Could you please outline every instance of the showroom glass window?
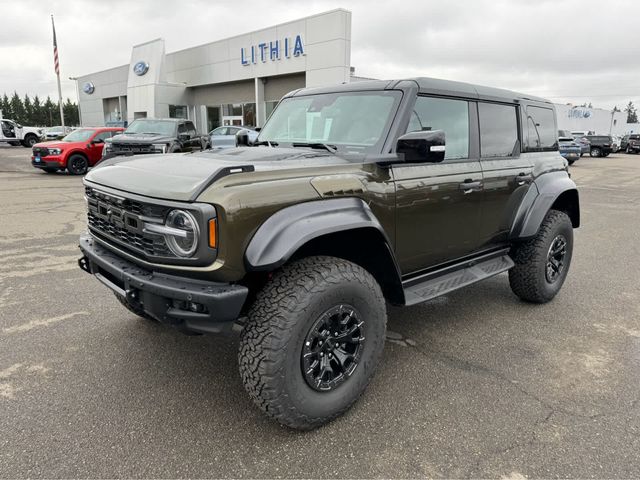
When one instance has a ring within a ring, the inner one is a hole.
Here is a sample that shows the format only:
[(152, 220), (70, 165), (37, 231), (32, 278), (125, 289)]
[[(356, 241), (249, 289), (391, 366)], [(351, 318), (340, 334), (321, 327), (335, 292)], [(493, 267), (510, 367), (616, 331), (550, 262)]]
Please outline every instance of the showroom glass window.
[(515, 106), (480, 102), (478, 105), (480, 136), (480, 147), (481, 157), (485, 158), (506, 157), (513, 156), (515, 148), (518, 144), (518, 132), (517, 111)]
[(187, 111), (187, 106), (177, 105), (169, 105), (169, 118), (182, 118), (184, 119), (188, 118)]
[(546, 108), (529, 106), (527, 109), (527, 122), (528, 138), (527, 151), (553, 151), (558, 149), (557, 136), (557, 132), (555, 124), (555, 118), (553, 110)]
[(418, 97), (406, 132), (443, 130), (445, 134), (446, 147), (445, 152), (445, 159), (459, 159), (468, 158), (469, 154), (469, 106), (468, 101), (427, 97)]

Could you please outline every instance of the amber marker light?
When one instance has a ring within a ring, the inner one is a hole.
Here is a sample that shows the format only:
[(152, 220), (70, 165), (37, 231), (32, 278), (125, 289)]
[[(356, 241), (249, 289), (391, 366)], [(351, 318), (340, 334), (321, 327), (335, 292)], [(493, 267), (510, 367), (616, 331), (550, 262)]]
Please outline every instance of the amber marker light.
[(209, 246), (212, 248), (217, 248), (217, 234), (216, 230), (217, 228), (216, 219), (215, 218), (209, 220)]

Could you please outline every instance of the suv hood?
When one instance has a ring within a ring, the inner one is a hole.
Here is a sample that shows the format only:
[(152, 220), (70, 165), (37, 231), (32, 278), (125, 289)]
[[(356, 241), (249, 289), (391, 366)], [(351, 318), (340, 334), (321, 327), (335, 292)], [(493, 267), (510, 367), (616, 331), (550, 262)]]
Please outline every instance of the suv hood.
[(151, 144), (154, 143), (165, 143), (173, 141), (178, 137), (174, 136), (162, 135), (150, 134), (118, 134), (109, 139), (112, 143), (125, 144), (130, 143), (134, 144), (147, 143)]
[[(127, 192), (162, 199), (182, 201), (194, 201), (206, 188), (217, 180), (229, 174), (242, 175), (241, 167), (248, 171), (286, 170), (317, 167), (324, 165), (340, 165), (352, 162), (321, 150), (313, 150), (301, 148), (245, 147), (218, 151), (207, 151), (188, 154), (167, 154), (115, 157), (99, 163), (85, 178), (90, 182)], [(238, 169), (238, 172), (229, 173), (229, 169)]]
[(84, 145), (88, 142), (65, 142), (58, 140), (54, 140), (52, 141), (40, 142), (34, 145), (33, 148), (58, 148), (62, 149), (67, 148), (74, 146), (78, 144)]

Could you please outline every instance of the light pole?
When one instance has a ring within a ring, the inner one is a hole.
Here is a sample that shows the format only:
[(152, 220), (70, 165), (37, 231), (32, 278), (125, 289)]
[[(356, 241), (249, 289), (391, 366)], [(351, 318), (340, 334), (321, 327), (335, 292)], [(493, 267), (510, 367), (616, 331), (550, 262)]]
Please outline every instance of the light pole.
[(82, 126), (82, 121), (80, 103), (80, 97), (78, 81), (78, 77), (69, 77), (69, 80), (75, 81), (76, 85), (77, 100), (77, 104), (79, 119), (80, 126)]

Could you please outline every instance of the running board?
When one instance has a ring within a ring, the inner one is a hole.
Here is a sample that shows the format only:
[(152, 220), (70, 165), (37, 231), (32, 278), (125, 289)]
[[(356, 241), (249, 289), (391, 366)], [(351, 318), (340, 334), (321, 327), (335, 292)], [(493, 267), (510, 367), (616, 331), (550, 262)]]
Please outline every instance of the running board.
[(484, 260), (480, 259), (476, 262), (464, 262), (459, 269), (452, 271), (452, 268), (448, 268), (443, 272), (434, 272), (425, 277), (404, 282), (405, 305), (410, 306), (438, 297), (506, 271), (514, 266), (514, 262), (506, 253), (496, 257)]

